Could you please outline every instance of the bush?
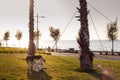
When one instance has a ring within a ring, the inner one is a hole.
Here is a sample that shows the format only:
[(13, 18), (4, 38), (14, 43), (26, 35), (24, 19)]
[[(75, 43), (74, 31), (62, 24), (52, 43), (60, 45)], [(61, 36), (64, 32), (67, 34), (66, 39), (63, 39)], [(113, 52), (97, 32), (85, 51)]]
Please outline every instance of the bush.
[(0, 47), (0, 53), (26, 53), (27, 51), (27, 49), (25, 48), (18, 48), (6, 47)]

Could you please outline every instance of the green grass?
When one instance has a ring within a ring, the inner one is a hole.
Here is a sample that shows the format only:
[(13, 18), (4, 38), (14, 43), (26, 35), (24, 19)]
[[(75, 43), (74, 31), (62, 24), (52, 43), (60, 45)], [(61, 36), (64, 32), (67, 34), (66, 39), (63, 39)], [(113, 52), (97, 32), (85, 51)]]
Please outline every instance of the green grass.
[[(47, 59), (45, 63), (45, 67), (48, 68), (44, 71), (46, 72), (38, 72), (40, 73), (32, 71), (31, 72), (28, 77), (27, 72), (28, 72), (26, 61), (24, 60), (26, 56), (26, 54), (0, 54), (0, 80), (100, 80), (101, 76), (102, 76), (101, 71), (101, 70), (96, 67), (95, 66), (93, 71), (89, 73), (81, 72), (79, 68), (79, 59), (74, 57), (58, 56), (53, 56), (49, 55), (48, 57), (46, 54), (42, 54), (43, 57), (45, 57), (47, 56)], [(94, 65), (98, 64), (102, 64), (105, 68), (110, 68), (112, 67), (114, 69), (115, 73), (114, 77), (118, 79), (116, 80), (120, 80), (120, 61), (115, 61), (109, 60), (111, 61), (105, 60), (95, 59), (94, 61)]]

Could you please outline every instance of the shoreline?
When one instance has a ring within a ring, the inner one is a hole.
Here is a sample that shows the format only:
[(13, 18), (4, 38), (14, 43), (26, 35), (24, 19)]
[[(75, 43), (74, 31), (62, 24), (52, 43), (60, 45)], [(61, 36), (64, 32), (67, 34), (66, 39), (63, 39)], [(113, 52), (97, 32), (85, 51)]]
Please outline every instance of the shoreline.
[[(71, 48), (67, 49), (57, 49), (57, 52), (62, 53), (80, 53), (80, 50), (75, 50), (74, 48)], [(93, 50), (89, 50), (95, 54), (106, 55), (112, 55), (111, 52), (112, 51), (103, 51), (95, 50), (97, 51)], [(115, 50), (113, 55), (118, 56), (120, 56), (120, 52), (116, 51)], [(49, 53), (50, 52), (56, 52), (56, 49), (47, 49)]]

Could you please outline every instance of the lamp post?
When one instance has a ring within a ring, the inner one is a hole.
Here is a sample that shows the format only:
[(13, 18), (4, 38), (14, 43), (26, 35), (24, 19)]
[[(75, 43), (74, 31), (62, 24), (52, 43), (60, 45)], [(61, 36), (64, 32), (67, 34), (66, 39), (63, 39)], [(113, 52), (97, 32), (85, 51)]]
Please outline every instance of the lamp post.
[(39, 47), (39, 35), (40, 37), (39, 32), (39, 28), (38, 30), (39, 23), (38, 25), (39, 21), (39, 18), (45, 18), (45, 16), (39, 16), (37, 13), (37, 16), (35, 16), (37, 19), (37, 30), (36, 28), (37, 32), (37, 36), (36, 47), (37, 51)]

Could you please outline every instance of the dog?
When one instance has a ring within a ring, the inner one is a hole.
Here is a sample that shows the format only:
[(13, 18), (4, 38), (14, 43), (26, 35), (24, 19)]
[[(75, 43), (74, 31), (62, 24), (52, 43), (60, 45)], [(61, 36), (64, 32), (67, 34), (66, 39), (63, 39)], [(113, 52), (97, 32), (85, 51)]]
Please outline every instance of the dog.
[(45, 61), (45, 59), (44, 58), (40, 58), (40, 62), (33, 64), (33, 68), (32, 69), (37, 72), (38, 72), (45, 69), (43, 66), (43, 65)]
[[(45, 69), (43, 66), (43, 65), (45, 61), (45, 59), (40, 55), (37, 55), (33, 56), (28, 56), (26, 57), (26, 61), (28, 65), (28, 69), (31, 69), (37, 72), (41, 71), (41, 70)], [(35, 62), (36, 59), (37, 61), (37, 59), (41, 60), (39, 62)]]
[(28, 61), (34, 61), (34, 59), (39, 59), (43, 57), (40, 55), (35, 55), (33, 56), (29, 55), (26, 57), (26, 61), (28, 64)]

